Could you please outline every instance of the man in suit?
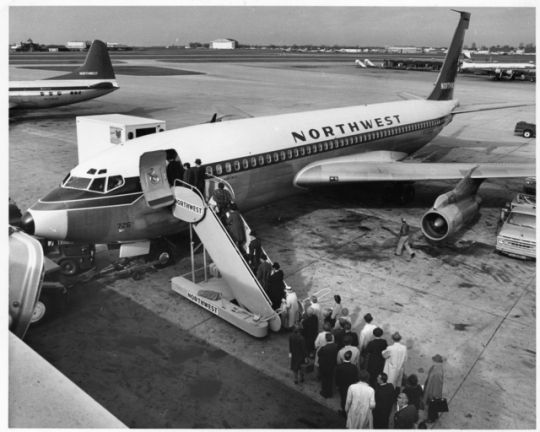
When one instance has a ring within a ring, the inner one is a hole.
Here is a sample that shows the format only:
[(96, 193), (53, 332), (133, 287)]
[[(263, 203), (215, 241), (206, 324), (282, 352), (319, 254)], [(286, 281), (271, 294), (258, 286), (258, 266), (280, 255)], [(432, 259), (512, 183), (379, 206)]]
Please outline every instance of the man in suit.
[(375, 399), (376, 405), (373, 411), (374, 429), (389, 429), (389, 420), (392, 409), (395, 402), (395, 388), (391, 383), (387, 383), (387, 374), (381, 372), (376, 379), (378, 386), (375, 392)]
[(205, 168), (201, 166), (202, 162), (198, 157), (195, 161), (196, 166), (192, 169), (194, 173), (194, 182), (195, 186), (200, 192), (203, 197), (205, 197), (205, 179), (206, 175), (205, 172)]
[(397, 410), (394, 416), (394, 429), (415, 429), (415, 424), (419, 419), (418, 412), (413, 405), (408, 405), (408, 398), (406, 394), (402, 393), (398, 396), (397, 406)]
[(351, 363), (352, 352), (349, 350), (344, 353), (344, 361), (336, 366), (335, 382), (341, 397), (341, 409), (338, 413), (346, 418), (345, 408), (345, 404), (349, 387), (349, 386), (358, 382), (358, 370), (357, 366)]
[(326, 345), (320, 348), (318, 353), (319, 363), (319, 369), (321, 381), (321, 388), (320, 395), (325, 398), (332, 398), (332, 392), (334, 373), (337, 363), (337, 356), (339, 349), (337, 344), (333, 340), (333, 335), (328, 333), (325, 335)]
[(376, 328), (373, 332), (374, 339), (369, 342), (365, 348), (363, 353), (364, 359), (364, 364), (366, 369), (370, 375), (370, 385), (376, 390), (378, 376), (383, 372), (385, 364), (385, 360), (381, 353), (388, 348), (388, 344), (386, 340), (382, 339), (383, 331), (381, 328)]

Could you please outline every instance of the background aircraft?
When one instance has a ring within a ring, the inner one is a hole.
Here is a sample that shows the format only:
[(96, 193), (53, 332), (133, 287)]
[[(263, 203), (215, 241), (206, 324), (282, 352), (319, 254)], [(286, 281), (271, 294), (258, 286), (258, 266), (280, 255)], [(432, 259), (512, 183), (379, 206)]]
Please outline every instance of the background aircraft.
[(19, 81), (9, 82), (9, 109), (29, 109), (48, 108), (72, 104), (96, 98), (112, 92), (119, 89), (108, 52), (106, 44), (99, 40), (94, 40), (83, 65), (76, 70), (68, 74), (36, 81)]
[(505, 78), (511, 79), (515, 79), (515, 77), (523, 75), (530, 76), (532, 71), (535, 71), (535, 64), (531, 63), (477, 63), (465, 61), (460, 65), (459, 71), (464, 72), (474, 72), (476, 71), (481, 72), (493, 77), (493, 79), (498, 80)]

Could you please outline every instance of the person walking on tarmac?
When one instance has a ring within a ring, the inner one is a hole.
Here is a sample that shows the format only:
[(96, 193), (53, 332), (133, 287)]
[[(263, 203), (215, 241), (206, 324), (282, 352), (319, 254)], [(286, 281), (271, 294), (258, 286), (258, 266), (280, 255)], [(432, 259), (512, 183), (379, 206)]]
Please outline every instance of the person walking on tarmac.
[(415, 254), (411, 248), (409, 242), (410, 228), (405, 219), (405, 218), (401, 217), (402, 224), (399, 235), (400, 236), (398, 242), (394, 255), (399, 256), (401, 255), (403, 247), (407, 250), (410, 255), (411, 259), (414, 258)]

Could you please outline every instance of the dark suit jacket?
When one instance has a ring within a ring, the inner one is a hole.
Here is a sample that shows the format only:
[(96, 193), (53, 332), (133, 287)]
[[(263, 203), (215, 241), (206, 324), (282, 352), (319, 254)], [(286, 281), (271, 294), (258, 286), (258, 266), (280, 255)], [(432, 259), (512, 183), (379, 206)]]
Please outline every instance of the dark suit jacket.
[(345, 335), (345, 331), (344, 329), (340, 327), (340, 328), (334, 330), (333, 332), (335, 343), (338, 345), (339, 349), (343, 348), (345, 345), (343, 341), (343, 339)]
[(318, 317), (314, 314), (309, 316), (302, 320), (303, 329), (301, 333), (304, 337), (306, 341), (307, 350), (311, 352), (315, 350), (315, 341), (318, 335)]
[(344, 337), (346, 336), (350, 336), (352, 340), (351, 346), (359, 347), (359, 337), (357, 333), (352, 331), (347, 332), (347, 330), (344, 335)]
[(414, 424), (419, 420), (418, 412), (413, 405), (407, 405), (406, 407), (397, 412), (394, 416), (394, 429), (414, 429)]
[(319, 367), (321, 371), (333, 372), (337, 364), (337, 355), (339, 351), (338, 345), (334, 341), (320, 348), (318, 353), (319, 361)]
[(194, 174), (194, 183), (197, 188), (202, 192), (200, 193), (204, 193), (205, 181), (205, 168), (202, 166), (195, 166), (192, 170)]
[(392, 383), (388, 383), (378, 387), (375, 392), (375, 401), (376, 405), (372, 412), (374, 423), (374, 429), (388, 429), (390, 415), (394, 404), (396, 400), (395, 389)]
[(344, 391), (346, 392), (349, 386), (358, 382), (359, 381), (358, 376), (359, 371), (357, 366), (349, 362), (344, 362), (336, 366), (335, 381), (336, 385), (340, 391)]
[(364, 356), (366, 364), (366, 368), (372, 378), (376, 378), (384, 369), (385, 361), (384, 356), (383, 358), (382, 353), (388, 346), (388, 342), (384, 339), (374, 339), (368, 343), (362, 354)]

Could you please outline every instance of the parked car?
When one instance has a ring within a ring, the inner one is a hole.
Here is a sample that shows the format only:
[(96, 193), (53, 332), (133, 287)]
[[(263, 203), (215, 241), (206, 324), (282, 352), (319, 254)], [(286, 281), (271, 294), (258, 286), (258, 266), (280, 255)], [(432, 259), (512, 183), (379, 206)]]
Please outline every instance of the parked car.
[(534, 177), (527, 177), (524, 179), (523, 186), (523, 190), (525, 194), (534, 195), (535, 197), (536, 193), (536, 178)]
[(506, 204), (501, 211), (501, 224), (497, 235), (496, 244), (496, 250), (503, 254), (519, 258), (529, 258), (536, 259), (536, 197), (524, 194), (517, 194), (512, 202)]
[(514, 132), (515, 133), (521, 134), (523, 137), (528, 138), (535, 137), (536, 133), (536, 126), (534, 123), (530, 123), (523, 121), (519, 121), (516, 125)]

